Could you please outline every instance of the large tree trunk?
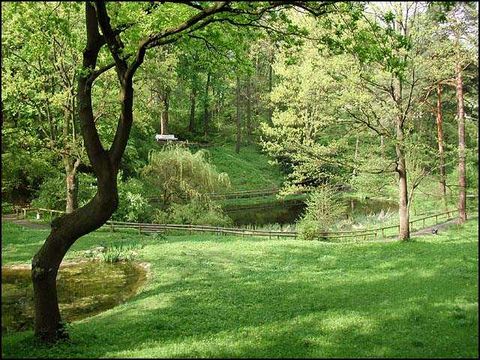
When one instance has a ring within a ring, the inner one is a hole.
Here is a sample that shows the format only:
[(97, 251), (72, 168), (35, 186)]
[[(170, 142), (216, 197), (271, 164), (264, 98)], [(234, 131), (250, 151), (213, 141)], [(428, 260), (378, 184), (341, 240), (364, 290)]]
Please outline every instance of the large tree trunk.
[(465, 156), (465, 119), (464, 110), (463, 87), (462, 70), (460, 62), (457, 60), (456, 67), (456, 90), (458, 109), (457, 117), (458, 119), (458, 143), (459, 163), (458, 167), (459, 175), (459, 198), (458, 203), (459, 223), (463, 223), (467, 220), (466, 209), (466, 179)]
[[(97, 58), (99, 52), (104, 43), (104, 39), (98, 31), (97, 12), (102, 10), (102, 20), (108, 21), (104, 3), (97, 3), (97, 11), (89, 1), (85, 5), (86, 13), (87, 45), (83, 53), (83, 68), (93, 70), (90, 73), (86, 71), (82, 72), (78, 79), (78, 90), (77, 94), (79, 118), (82, 134), (89, 159), (97, 179), (97, 192), (93, 199), (84, 206), (70, 213), (53, 220), (51, 224), (51, 232), (43, 245), (32, 260), (32, 277), (35, 307), (35, 336), (45, 342), (55, 342), (60, 339), (68, 337), (60, 315), (57, 296), (56, 279), (60, 265), (66, 253), (78, 238), (99, 228), (108, 220), (116, 209), (118, 204), (117, 177), (119, 163), (127, 143), (133, 119), (133, 89), (131, 76), (126, 76), (126, 66), (124, 61), (117, 70), (121, 87), (122, 109), (112, 146), (108, 152), (103, 148), (96, 128), (93, 114), (91, 86), (94, 78), (111, 67), (104, 67), (103, 71), (93, 72), (96, 66)], [(110, 32), (109, 40), (113, 37)]]
[(405, 156), (404, 147), (403, 149), (404, 132), (402, 124), (402, 121), (399, 117), (396, 122), (396, 143), (397, 165), (396, 170), (398, 174), (399, 178), (398, 182), (399, 186), (399, 240), (408, 240), (410, 237), (409, 220), (408, 197), (407, 176)]
[(203, 116), (204, 124), (204, 136), (206, 139), (208, 135), (209, 121), (210, 114), (209, 105), (209, 89), (210, 85), (211, 75), (209, 72), (207, 75), (207, 79), (205, 88), (204, 109), (204, 118)]
[(188, 129), (190, 133), (193, 133), (195, 130), (195, 117), (196, 97), (196, 91), (194, 87), (192, 85), (192, 88), (190, 96), (191, 105), (190, 106), (190, 116)]
[(104, 179), (99, 182), (98, 191), (94, 198), (85, 206), (70, 214), (65, 215), (53, 221), (51, 232), (44, 244), (34, 257), (32, 261), (32, 276), (35, 304), (35, 335), (44, 342), (54, 342), (60, 339), (68, 337), (61, 319), (58, 304), (56, 280), (60, 264), (68, 250), (78, 238), (99, 228), (107, 221), (115, 210), (118, 202), (116, 179), (116, 172), (106, 170)]
[(240, 80), (239, 76), (237, 76), (236, 85), (236, 130), (237, 128), (236, 141), (235, 151), (237, 154), (240, 152), (241, 140), (241, 127), (240, 106)]
[(437, 137), (439, 156), (439, 164), (440, 182), (439, 180), (440, 192), (441, 192), (445, 207), (447, 208), (446, 187), (446, 177), (445, 156), (444, 151), (443, 128), (442, 101), (442, 84), (438, 82), (437, 87), (437, 114), (436, 118), (437, 128)]

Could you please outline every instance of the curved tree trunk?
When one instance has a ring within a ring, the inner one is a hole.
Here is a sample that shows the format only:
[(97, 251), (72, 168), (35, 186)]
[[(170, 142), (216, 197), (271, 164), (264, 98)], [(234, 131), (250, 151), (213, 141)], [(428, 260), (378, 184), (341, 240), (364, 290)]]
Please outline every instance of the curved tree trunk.
[(99, 186), (97, 194), (88, 204), (74, 212), (52, 221), (52, 230), (42, 247), (34, 257), (32, 263), (32, 275), (35, 303), (35, 335), (42, 340), (48, 342), (54, 342), (68, 336), (61, 320), (58, 304), (56, 285), (56, 279), (60, 264), (68, 250), (78, 238), (99, 228), (108, 220), (116, 208), (118, 201), (115, 172), (107, 172), (106, 177)]
[[(95, 8), (87, 2), (86, 9), (87, 45), (83, 53), (83, 67), (91, 72), (83, 72), (78, 81), (78, 108), (82, 134), (89, 159), (96, 176), (98, 185), (97, 193), (91, 201), (84, 206), (51, 222), (51, 232), (43, 245), (32, 260), (32, 277), (35, 307), (35, 336), (45, 342), (55, 342), (60, 339), (68, 337), (60, 315), (57, 296), (56, 279), (60, 265), (66, 253), (78, 238), (99, 228), (108, 220), (117, 207), (118, 203), (117, 180), (118, 166), (126, 145), (131, 127), (132, 118), (133, 91), (131, 79), (118, 76), (121, 84), (122, 106), (120, 119), (112, 146), (109, 151), (104, 150), (100, 141), (93, 116), (91, 86), (94, 78), (111, 67), (106, 67), (96, 72), (94, 71), (99, 51), (105, 42), (98, 30), (98, 24)], [(97, 6), (106, 6), (101, 4)]]

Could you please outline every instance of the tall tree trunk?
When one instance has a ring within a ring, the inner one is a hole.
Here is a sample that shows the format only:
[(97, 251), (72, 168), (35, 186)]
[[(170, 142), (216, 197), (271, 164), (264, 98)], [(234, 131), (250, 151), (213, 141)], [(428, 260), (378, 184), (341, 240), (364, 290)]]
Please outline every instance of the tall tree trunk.
[[(71, 213), (78, 207), (78, 181), (76, 175), (76, 171), (80, 163), (80, 159), (77, 159), (72, 165), (72, 160), (68, 154), (68, 149), (64, 149), (66, 154), (62, 154), (65, 169), (66, 197), (66, 213)], [(75, 143), (75, 137), (74, 108), (75, 103), (72, 88), (71, 90), (65, 106), (65, 114), (63, 124), (63, 136), (66, 141), (70, 136), (70, 130), (72, 130), (72, 138), (71, 142)], [(71, 96), (73, 99), (70, 99)]]
[[(269, 65), (268, 87), (269, 95), (269, 97), (272, 93), (273, 85), (273, 64), (274, 58), (272, 54), (272, 56)], [(268, 109), (268, 123), (269, 125), (273, 125), (273, 119), (272, 121), (273, 112), (273, 108), (269, 100)]]
[[(86, 205), (69, 214), (64, 215), (53, 220), (51, 224), (51, 231), (44, 244), (32, 259), (32, 278), (34, 294), (35, 312), (35, 336), (45, 342), (55, 342), (60, 339), (68, 337), (60, 315), (57, 294), (56, 279), (60, 265), (66, 253), (78, 238), (99, 228), (108, 220), (117, 207), (118, 203), (117, 176), (119, 164), (127, 143), (133, 119), (133, 89), (131, 76), (125, 76), (126, 65), (117, 69), (121, 86), (122, 103), (121, 114), (111, 148), (107, 152), (102, 145), (95, 124), (92, 106), (92, 95), (91, 86), (94, 79), (100, 73), (90, 72), (82, 72), (78, 79), (78, 89), (77, 94), (79, 118), (82, 135), (90, 162), (97, 179), (97, 193)], [(104, 3), (96, 3), (97, 11), (89, 1), (85, 3), (86, 15), (87, 44), (83, 53), (83, 69), (95, 70), (99, 50), (104, 43), (104, 37), (98, 32), (97, 12), (102, 11), (102, 21), (108, 21)]]
[(252, 113), (251, 108), (252, 102), (251, 95), (251, 77), (249, 76), (247, 81), (246, 88), (246, 93), (247, 91), (246, 98), (246, 124), (247, 142), (249, 145), (252, 141)]
[(458, 203), (459, 223), (463, 223), (467, 220), (466, 209), (466, 178), (465, 155), (465, 121), (464, 108), (463, 87), (462, 70), (460, 62), (457, 60), (456, 67), (456, 90), (458, 109), (457, 115), (458, 123), (458, 143), (459, 163), (458, 167), (459, 173), (459, 198)]
[(359, 145), (359, 138), (357, 134), (356, 136), (355, 150), (354, 155), (354, 161), (355, 165), (352, 172), (352, 176), (355, 177), (356, 175), (356, 166), (358, 157)]
[(407, 175), (405, 156), (404, 147), (403, 149), (404, 132), (402, 120), (399, 116), (396, 121), (396, 143), (397, 165), (396, 170), (398, 174), (399, 178), (399, 227), (400, 225), (399, 234), (399, 240), (407, 240), (410, 238), (409, 219), (408, 198)]
[(385, 148), (384, 139), (384, 135), (380, 135), (380, 142), (381, 154), (382, 158), (385, 158)]
[(192, 133), (195, 131), (195, 117), (196, 97), (196, 91), (194, 87), (192, 85), (192, 88), (190, 96), (191, 105), (190, 106), (190, 116), (188, 130), (191, 134)]
[(163, 107), (161, 115), (160, 128), (160, 135), (164, 135), (168, 134), (169, 112), (169, 104), (170, 90), (167, 89), (163, 95), (161, 97), (162, 105)]
[(440, 178), (439, 185), (445, 207), (447, 209), (446, 184), (446, 177), (445, 156), (444, 151), (443, 128), (442, 100), (442, 84), (438, 82), (437, 87), (437, 114), (436, 118), (437, 128), (437, 137), (439, 156), (439, 168)]
[(204, 135), (205, 139), (206, 139), (208, 135), (209, 121), (210, 114), (209, 105), (209, 92), (211, 76), (210, 71), (207, 75), (207, 79), (205, 88), (204, 109), (204, 114), (203, 118), (204, 122)]
[(237, 131), (236, 138), (235, 152), (238, 154), (240, 152), (241, 140), (241, 127), (240, 106), (240, 80), (239, 76), (237, 76), (236, 83), (236, 127)]
[(76, 175), (78, 166), (80, 165), (80, 159), (77, 159), (73, 165), (72, 165), (70, 161), (67, 157), (64, 161), (65, 162), (66, 180), (66, 213), (72, 213), (78, 206), (78, 179)]

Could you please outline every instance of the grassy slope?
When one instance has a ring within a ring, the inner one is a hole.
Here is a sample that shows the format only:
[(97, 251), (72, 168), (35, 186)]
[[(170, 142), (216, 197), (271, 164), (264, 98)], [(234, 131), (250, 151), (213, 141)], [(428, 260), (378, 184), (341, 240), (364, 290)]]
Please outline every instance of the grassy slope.
[(284, 178), (278, 166), (273, 166), (268, 163), (268, 157), (260, 152), (259, 148), (253, 145), (242, 147), (239, 154), (236, 154), (234, 150), (234, 144), (227, 144), (229, 145), (218, 146), (207, 148), (211, 155), (211, 160), (219, 172), (226, 172), (230, 177), (232, 185), (231, 191), (264, 189), (267, 188), (279, 187)]
[[(48, 348), (34, 344), (31, 331), (2, 337), (3, 356), (10, 357), (268, 357), (474, 357), (478, 355), (478, 297), (477, 293), (478, 221), (472, 219), (465, 227), (454, 228), (440, 235), (418, 238), (408, 243), (335, 244), (289, 240), (262, 240), (200, 235), (196, 236), (170, 236), (165, 240), (135, 234), (98, 232), (87, 236), (74, 245), (74, 250), (86, 249), (102, 242), (141, 241), (146, 245), (140, 254), (140, 260), (151, 262), (151, 277), (142, 292), (123, 305), (71, 325), (71, 342)], [(27, 262), (46, 234), (44, 230), (23, 230), (17, 226), (3, 223), (2, 263)]]

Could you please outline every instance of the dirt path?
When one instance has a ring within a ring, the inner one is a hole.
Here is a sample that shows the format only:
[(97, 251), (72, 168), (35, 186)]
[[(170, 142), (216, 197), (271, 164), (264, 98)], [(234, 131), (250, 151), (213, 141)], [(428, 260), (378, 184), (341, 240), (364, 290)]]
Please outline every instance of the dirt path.
[(49, 229), (50, 225), (49, 224), (39, 223), (33, 222), (27, 219), (17, 219), (15, 215), (13, 214), (11, 215), (3, 215), (2, 218), (2, 222), (9, 222), (17, 224), (23, 226), (27, 228), (38, 229)]

